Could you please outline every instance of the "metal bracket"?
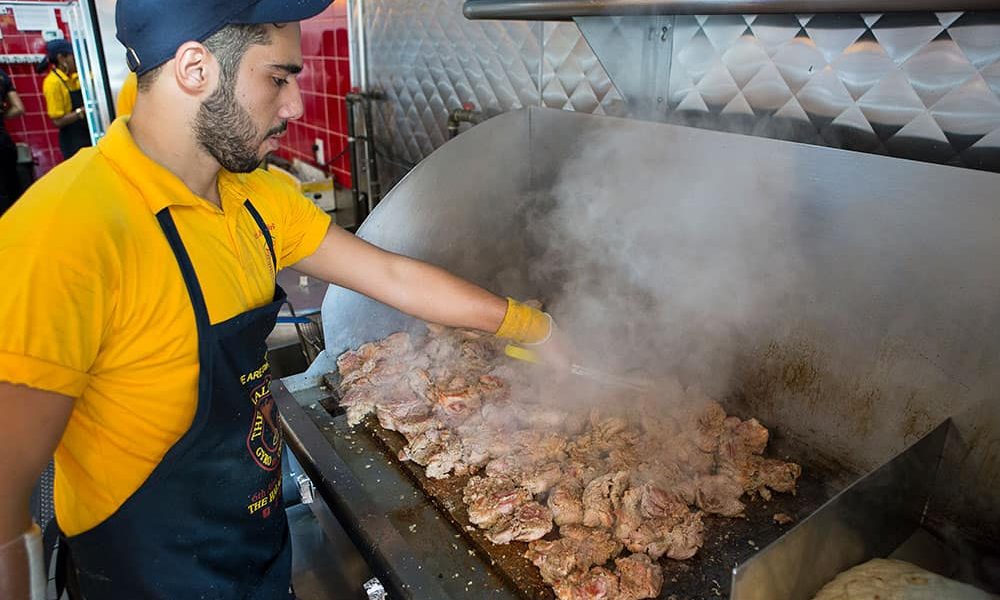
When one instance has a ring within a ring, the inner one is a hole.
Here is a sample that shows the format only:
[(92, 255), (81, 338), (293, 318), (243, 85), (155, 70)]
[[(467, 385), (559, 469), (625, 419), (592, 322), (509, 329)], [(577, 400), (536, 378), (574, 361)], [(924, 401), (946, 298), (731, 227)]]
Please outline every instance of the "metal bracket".
[(311, 504), (315, 498), (315, 487), (310, 478), (304, 474), (300, 474), (295, 478), (302, 504)]
[(376, 577), (364, 582), (363, 587), (367, 595), (368, 600), (386, 600), (388, 596), (381, 582)]
[(668, 94), (672, 61), (675, 20), (674, 16), (649, 15), (645, 16), (579, 17), (575, 20), (586, 40), (604, 68), (612, 82), (624, 98), (633, 117), (646, 120), (661, 120), (665, 117), (669, 104)]

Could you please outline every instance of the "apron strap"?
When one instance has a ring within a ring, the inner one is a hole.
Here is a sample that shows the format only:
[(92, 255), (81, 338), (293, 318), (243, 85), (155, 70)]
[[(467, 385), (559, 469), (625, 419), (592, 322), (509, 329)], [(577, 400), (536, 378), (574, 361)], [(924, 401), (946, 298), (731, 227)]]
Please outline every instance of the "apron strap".
[(172, 250), (177, 260), (194, 309), (200, 338), (210, 329), (211, 325), (205, 300), (192, 262), (180, 238), (179, 233), (173, 220), (169, 208), (163, 208), (156, 216)]
[[(192, 262), (181, 239), (168, 207), (160, 211), (156, 216), (181, 269), (183, 278), (195, 311), (198, 326), (200, 330), (207, 331), (211, 326), (206, 303)], [(260, 229), (265, 239), (269, 249), (273, 267), (277, 272), (277, 260), (272, 237), (263, 219), (248, 198), (243, 204)]]
[(272, 260), (272, 265), (277, 273), (277, 265), (276, 254), (274, 248), (273, 240), (268, 228), (262, 218), (249, 199), (247, 199), (244, 204), (245, 207), (257, 224), (263, 235), (269, 248)]

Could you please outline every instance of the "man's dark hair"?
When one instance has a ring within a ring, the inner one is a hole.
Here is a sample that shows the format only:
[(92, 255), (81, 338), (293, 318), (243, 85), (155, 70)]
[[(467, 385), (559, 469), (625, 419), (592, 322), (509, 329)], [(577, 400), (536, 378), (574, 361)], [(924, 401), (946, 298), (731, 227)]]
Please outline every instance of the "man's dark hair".
[[(219, 85), (230, 84), (235, 81), (237, 72), (243, 57), (252, 45), (268, 45), (272, 42), (265, 26), (260, 24), (241, 25), (226, 26), (205, 40), (203, 44), (216, 58), (220, 65), (222, 80)], [(148, 91), (163, 69), (161, 65), (139, 76), (137, 82), (139, 91)]]

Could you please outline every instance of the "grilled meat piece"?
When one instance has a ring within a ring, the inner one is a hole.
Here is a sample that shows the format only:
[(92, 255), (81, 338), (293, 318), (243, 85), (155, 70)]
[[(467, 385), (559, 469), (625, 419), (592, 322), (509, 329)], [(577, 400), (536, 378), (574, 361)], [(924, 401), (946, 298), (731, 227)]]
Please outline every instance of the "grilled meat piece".
[(426, 465), (433, 456), (444, 449), (445, 441), (453, 435), (448, 429), (428, 429), (413, 437), (409, 442), (399, 453), (399, 457), (400, 461), (411, 460), (421, 465)]
[(577, 563), (579, 569), (585, 569), (590, 566), (603, 564), (620, 553), (623, 546), (612, 534), (609, 530), (575, 525), (568, 525), (560, 528), (560, 533), (565, 540), (570, 540), (576, 545)]
[(538, 467), (532, 471), (523, 474), (521, 480), (523, 486), (536, 495), (540, 495), (547, 492), (557, 483), (562, 479), (562, 469), (559, 463), (553, 462)]
[(728, 417), (724, 423), (724, 430), (720, 438), (719, 454), (721, 459), (736, 465), (740, 465), (752, 455), (761, 455), (766, 447), (769, 437), (769, 431), (754, 418), (742, 422), (738, 417)]
[(620, 507), (616, 512), (614, 534), (631, 552), (645, 552), (655, 560), (666, 554), (670, 558), (681, 560), (692, 557), (703, 544), (703, 526), (700, 513), (690, 511), (685, 503), (677, 500), (668, 493), (649, 484), (627, 490), (622, 498)]
[[(771, 490), (788, 493), (795, 493), (797, 480), (801, 473), (801, 468), (798, 464), (759, 456), (751, 456), (743, 463), (743, 469), (732, 475), (736, 480), (741, 481), (745, 490), (750, 493), (758, 494), (767, 501), (771, 499)], [(731, 466), (727, 473), (733, 473)]]
[(621, 543), (614, 539), (607, 530), (573, 526), (559, 528), (563, 537), (553, 541), (540, 540), (530, 543), (524, 556), (539, 568), (543, 580), (550, 584), (563, 580), (574, 573), (581, 574), (594, 565), (601, 565), (619, 554), (622, 548)]
[(442, 439), (440, 450), (429, 458), (425, 466), (425, 473), (427, 477), (435, 479), (442, 479), (447, 477), (453, 472), (458, 475), (468, 473), (469, 467), (462, 462), (463, 454), (463, 449), (460, 438), (449, 433)]
[(558, 462), (551, 462), (544, 464), (537, 464), (533, 460), (537, 456), (529, 454), (525, 455), (511, 455), (494, 459), (486, 464), (485, 470), (486, 476), (506, 476), (518, 481), (534, 495), (543, 494), (562, 479), (562, 469)]
[(711, 475), (697, 478), (695, 485), (695, 504), (701, 509), (708, 513), (717, 514), (728, 517), (735, 517), (742, 514), (745, 506), (740, 499), (744, 492), (743, 485), (736, 479), (723, 475)]
[(550, 584), (554, 583), (563, 579), (577, 567), (577, 555), (574, 541), (564, 538), (560, 538), (553, 541), (539, 540), (529, 543), (528, 549), (523, 556), (529, 560), (539, 569), (543, 581)]
[(399, 453), (399, 460), (411, 460), (425, 467), (425, 473), (428, 477), (438, 479), (447, 477), (451, 473), (462, 474), (469, 473), (470, 466), (463, 462), (464, 448), (460, 438), (449, 429), (439, 428), (429, 428), (412, 437), (408, 444)]
[(555, 524), (561, 526), (582, 524), (584, 511), (582, 500), (583, 489), (573, 481), (564, 481), (551, 488), (547, 501), (547, 505), (552, 512)]
[(694, 431), (694, 441), (699, 450), (708, 453), (713, 453), (718, 449), (721, 437), (725, 429), (724, 423), (727, 416), (724, 409), (717, 402), (708, 400), (698, 416), (696, 422), (696, 427)]
[(495, 544), (506, 544), (513, 540), (529, 542), (540, 539), (553, 529), (552, 512), (543, 505), (532, 501), (519, 505), (511, 514), (502, 516), (489, 530), (486, 537)]
[(426, 399), (416, 394), (406, 381), (399, 381), (385, 392), (375, 408), (380, 425), (387, 429), (404, 433), (408, 431), (415, 433), (410, 425), (414, 423), (425, 423), (431, 412), (431, 405)]
[(629, 474), (626, 470), (605, 474), (590, 482), (583, 491), (583, 504), (584, 508), (583, 525), (590, 527), (597, 527), (610, 528), (614, 523), (614, 513), (620, 502), (622, 494), (629, 485)]
[(594, 567), (584, 573), (575, 573), (566, 579), (553, 584), (553, 590), (559, 600), (614, 600), (618, 598), (619, 587), (617, 575), (602, 567)]
[(663, 583), (663, 575), (661, 566), (654, 562), (646, 554), (638, 553), (622, 558), (615, 559), (616, 569), (619, 579), (619, 593), (618, 600), (640, 600), (658, 597)]
[(372, 389), (366, 386), (355, 386), (350, 388), (347, 392), (341, 395), (339, 405), (345, 409), (348, 423), (352, 427), (360, 423), (369, 414), (375, 409), (375, 404), (378, 398)]
[(466, 485), (463, 492), (463, 500), (467, 506), (470, 522), (483, 528), (491, 527), (504, 515), (508, 515), (514, 512), (516, 508), (532, 500), (532, 494), (509, 478), (503, 477), (489, 477), (473, 476)]
[(779, 492), (795, 494), (796, 489), (796, 484), (797, 480), (801, 475), (801, 466), (797, 464), (774, 459), (762, 458), (757, 465), (758, 472), (760, 480), (770, 489)]

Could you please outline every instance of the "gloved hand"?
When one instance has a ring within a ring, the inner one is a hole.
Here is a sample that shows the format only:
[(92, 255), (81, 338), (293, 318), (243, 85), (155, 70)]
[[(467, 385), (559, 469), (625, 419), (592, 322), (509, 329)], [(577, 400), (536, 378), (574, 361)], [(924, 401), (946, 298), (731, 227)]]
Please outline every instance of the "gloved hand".
[(551, 315), (528, 304), (521, 303), (509, 297), (506, 316), (496, 334), (500, 338), (506, 338), (531, 351), (534, 360), (555, 368), (561, 372), (568, 371), (571, 363), (571, 346), (557, 327)]

